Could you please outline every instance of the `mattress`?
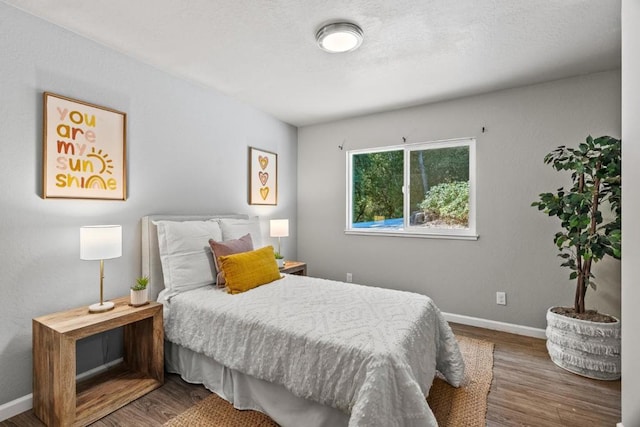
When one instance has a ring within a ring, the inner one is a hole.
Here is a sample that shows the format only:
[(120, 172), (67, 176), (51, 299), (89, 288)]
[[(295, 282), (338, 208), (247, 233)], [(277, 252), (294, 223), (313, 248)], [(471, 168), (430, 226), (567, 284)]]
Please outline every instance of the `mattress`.
[(282, 279), (237, 295), (231, 295), (218, 288), (209, 286), (178, 294), (165, 302), (165, 338), (173, 343), (207, 357), (232, 370), (282, 387), (295, 396), (337, 409), (349, 415), (349, 426), (437, 426), (436, 421), (425, 400), (437, 369), (451, 385), (459, 386), (464, 376), (464, 364), (453, 333), (432, 300), (424, 295), (293, 275), (285, 275)]

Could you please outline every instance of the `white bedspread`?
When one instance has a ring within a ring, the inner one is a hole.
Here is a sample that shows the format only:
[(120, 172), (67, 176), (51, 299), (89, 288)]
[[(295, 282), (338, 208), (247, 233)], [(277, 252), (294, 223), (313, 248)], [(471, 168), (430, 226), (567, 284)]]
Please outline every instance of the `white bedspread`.
[(264, 380), (280, 384), (296, 395), (338, 408), (350, 414), (349, 426), (437, 426), (436, 421), (425, 400), (437, 369), (454, 386), (459, 386), (464, 376), (464, 364), (452, 331), (431, 299), (423, 295), (285, 274), (283, 279), (238, 295), (231, 295), (212, 287), (201, 288), (174, 296), (165, 305), (165, 338), (197, 352), (203, 353), (228, 367)]

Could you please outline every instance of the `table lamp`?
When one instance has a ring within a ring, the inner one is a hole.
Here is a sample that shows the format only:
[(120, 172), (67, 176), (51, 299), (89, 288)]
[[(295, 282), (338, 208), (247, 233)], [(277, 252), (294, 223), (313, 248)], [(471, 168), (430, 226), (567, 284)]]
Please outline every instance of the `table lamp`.
[(116, 258), (122, 256), (122, 229), (120, 225), (99, 225), (95, 226), (82, 226), (80, 229), (80, 259), (85, 260), (100, 260), (100, 302), (89, 306), (90, 313), (97, 313), (107, 311), (114, 308), (114, 303), (109, 301), (105, 302), (103, 298), (104, 260)]
[(278, 253), (281, 254), (280, 237), (289, 237), (289, 223), (288, 219), (274, 219), (270, 221), (270, 237), (278, 237)]

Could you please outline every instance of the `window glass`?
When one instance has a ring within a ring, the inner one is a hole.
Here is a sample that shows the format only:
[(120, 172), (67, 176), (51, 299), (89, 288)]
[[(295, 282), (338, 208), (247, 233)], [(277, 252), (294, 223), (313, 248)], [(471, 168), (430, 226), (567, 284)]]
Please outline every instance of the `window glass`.
[(354, 154), (352, 160), (352, 174), (353, 178), (352, 195), (352, 228), (372, 228), (403, 229), (403, 211), (404, 197), (403, 193), (404, 171), (404, 152), (400, 150), (393, 150), (358, 154)]
[(418, 149), (410, 151), (410, 169), (409, 182), (410, 194), (409, 199), (410, 212), (409, 225), (417, 227), (456, 229), (469, 227), (469, 146), (428, 149)]
[(478, 238), (475, 234), (475, 139), (462, 139), (362, 150), (354, 150), (347, 153), (347, 178), (348, 192), (347, 233), (410, 234)]

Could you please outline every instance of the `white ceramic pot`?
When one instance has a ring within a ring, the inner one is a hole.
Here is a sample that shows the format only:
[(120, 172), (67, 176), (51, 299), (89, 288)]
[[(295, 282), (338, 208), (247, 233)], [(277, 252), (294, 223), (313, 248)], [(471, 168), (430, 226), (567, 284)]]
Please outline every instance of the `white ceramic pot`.
[(138, 306), (146, 304), (148, 300), (148, 289), (146, 288), (142, 290), (130, 290), (130, 304), (133, 306)]
[(278, 259), (276, 258), (277, 263), (279, 268), (283, 268), (284, 266), (284, 259)]
[(547, 312), (547, 327), (546, 331), (547, 341), (547, 348), (552, 361), (561, 368), (586, 377), (602, 380), (618, 380), (621, 376), (621, 361), (620, 357), (621, 337), (621, 325), (619, 319), (611, 323), (592, 322), (573, 318), (554, 313), (551, 307)]

